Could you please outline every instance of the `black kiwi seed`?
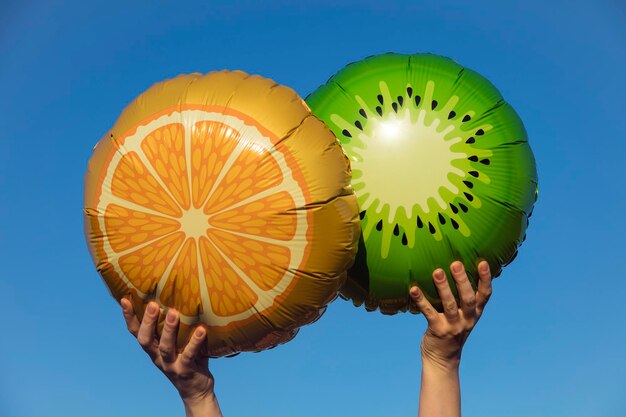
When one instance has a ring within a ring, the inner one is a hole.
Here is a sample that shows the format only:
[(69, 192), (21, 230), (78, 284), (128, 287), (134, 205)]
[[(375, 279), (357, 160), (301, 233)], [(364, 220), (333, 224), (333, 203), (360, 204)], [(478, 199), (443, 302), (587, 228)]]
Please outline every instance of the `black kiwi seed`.
[(479, 129), (475, 134), (481, 136), (479, 135), (483, 135), (484, 134), (484, 130), (483, 129)]
[(449, 116), (448, 114), (448, 119), (451, 119), (455, 117), (456, 115), (457, 114), (453, 111), (450, 111)]
[(479, 161), (478, 160), (478, 157), (475, 155), (468, 157), (468, 160), (475, 162)]
[(378, 100), (381, 105), (383, 104), (383, 97), (380, 93), (378, 96), (377, 94), (377, 98)]
[(455, 228), (453, 229), (457, 229), (459, 228), (459, 224), (453, 219), (450, 219), (453, 227)]
[(399, 227), (397, 223), (394, 228), (393, 233), (396, 236), (400, 235), (399, 234)]
[(383, 220), (379, 220), (379, 221), (376, 226), (376, 229), (379, 231), (381, 231), (383, 226), (382, 221)]
[(364, 218), (366, 214), (366, 210), (364, 210), (360, 212), (359, 215), (360, 220), (364, 220), (362, 219)]
[(471, 137), (467, 139), (465, 143), (466, 143), (470, 144), (475, 142), (475, 138), (473, 137)]
[(420, 217), (418, 215), (417, 220), (417, 227), (419, 228), (423, 228), (423, 223)]
[(490, 164), (490, 160), (488, 159), (484, 159), (479, 162), (485, 165), (489, 165)]
[(363, 130), (363, 129), (362, 125), (360, 121), (355, 121), (354, 124), (358, 129)]
[(398, 96), (397, 99), (398, 102), (401, 107), (403, 104), (403, 98), (402, 96)]
[(363, 117), (367, 119), (367, 115), (365, 111), (363, 110), (365, 109), (359, 109), (359, 114)]
[(464, 194), (468, 201), (472, 202), (474, 198), (470, 193), (464, 192)]
[(464, 180), (463, 182), (468, 188), (472, 189), (474, 185), (472, 182)]
[(453, 213), (457, 214), (458, 212), (458, 208), (454, 205), (451, 203), (450, 202), (450, 206), (453, 212)]
[(349, 131), (345, 129), (342, 132), (343, 135), (347, 137), (352, 137)]
[(471, 120), (471, 117), (469, 115), (465, 115), (463, 119), (462, 118), (462, 122), (466, 122)]
[(407, 89), (406, 89), (408, 97), (411, 98), (412, 94), (412, 90), (413, 91), (411, 87), (407, 87)]
[(416, 95), (415, 98), (415, 105), (418, 106), (419, 106), (421, 99), (422, 98), (418, 95)]
[(431, 234), (435, 234), (436, 232), (436, 231), (433, 225), (429, 222), (428, 225), (429, 223), (429, 230)]
[(467, 173), (476, 178), (479, 177), (479, 173), (476, 171), (470, 171)]
[(382, 109), (379, 105), (378, 107), (377, 105), (376, 110), (380, 117), (381, 115), (382, 117)]
[(445, 219), (441, 213), (438, 213), (438, 217), (440, 224), (444, 225), (446, 223)]
[(397, 103), (393, 102), (392, 105), (392, 107), (395, 113), (396, 112), (397, 114), (398, 107)]
[(433, 100), (431, 104), (431, 109), (433, 110), (437, 107), (438, 103), (436, 100)]
[(406, 246), (408, 243), (407, 238), (405, 233), (403, 233), (402, 238), (402, 245)]
[(467, 213), (468, 211), (468, 207), (466, 206), (462, 203), (458, 203), (459, 205), (459, 206), (464, 213)]

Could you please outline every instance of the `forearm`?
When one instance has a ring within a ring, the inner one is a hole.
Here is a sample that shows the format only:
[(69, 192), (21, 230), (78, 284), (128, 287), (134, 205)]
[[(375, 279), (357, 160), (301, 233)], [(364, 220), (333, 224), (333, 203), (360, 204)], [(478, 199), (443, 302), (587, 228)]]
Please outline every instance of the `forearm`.
[(198, 401), (189, 401), (183, 400), (185, 408), (185, 413), (186, 417), (223, 417), (216, 397), (213, 394), (212, 396)]
[(422, 374), (419, 407), (419, 417), (461, 417), (459, 372), (459, 361), (445, 365), (440, 364), (426, 357), (422, 357)]
[(418, 287), (411, 287), (410, 294), (416, 305), (428, 322), (428, 328), (422, 339), (421, 349), (422, 357), (422, 377), (420, 394), (419, 417), (461, 417), (459, 367), (463, 345), (480, 317), (492, 291), (490, 270), (487, 261), (481, 261), (478, 266), (479, 277), (478, 290), (476, 294), (461, 262), (455, 260), (450, 267), (459, 297), (458, 302), (452, 293), (445, 273), (441, 268), (433, 271), (433, 280), (438, 291), (443, 309), (439, 314)]

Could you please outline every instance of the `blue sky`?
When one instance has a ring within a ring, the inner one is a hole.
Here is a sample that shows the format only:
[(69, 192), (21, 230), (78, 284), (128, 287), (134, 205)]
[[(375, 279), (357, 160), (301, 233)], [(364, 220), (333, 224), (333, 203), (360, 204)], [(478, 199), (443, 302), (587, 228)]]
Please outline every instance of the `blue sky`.
[[(489, 78), (523, 118), (538, 165), (540, 195), (521, 254), (494, 284), (494, 296), (464, 351), (461, 372), (464, 416), (623, 416), (626, 412), (626, 341), (624, 303), (626, 284), (623, 264), (626, 163), (626, 85), (623, 74), (626, 63), (626, 6), (618, 0), (578, 1), (345, 1), (341, 2), (167, 1), (58, 1), (11, 1), (0, 4), (0, 261), (0, 313), (3, 320), (0, 336), (0, 414), (6, 417), (184, 415), (178, 395), (127, 332), (119, 309), (97, 274), (86, 249), (82, 226), (82, 181), (93, 146), (110, 127), (126, 104), (155, 82), (183, 73), (235, 68), (269, 77), (305, 96), (345, 65), (373, 54), (388, 52), (431, 52), (449, 56)], [(270, 351), (210, 361), (225, 416), (416, 416), (420, 369), (419, 340), (426, 326), (422, 316), (370, 314), (338, 299), (316, 324), (305, 327), (293, 341)]]

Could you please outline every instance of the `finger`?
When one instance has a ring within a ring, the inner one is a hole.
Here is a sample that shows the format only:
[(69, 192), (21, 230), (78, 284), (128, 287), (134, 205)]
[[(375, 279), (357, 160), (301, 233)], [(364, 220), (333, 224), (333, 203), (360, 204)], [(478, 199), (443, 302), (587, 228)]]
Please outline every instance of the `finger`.
[(198, 327), (194, 332), (189, 342), (184, 349), (181, 355), (181, 364), (186, 367), (190, 367), (194, 362), (196, 360), (201, 348), (205, 341), (206, 335), (206, 330), (202, 327)]
[(462, 262), (456, 261), (451, 264), (451, 271), (456, 284), (457, 291), (460, 299), (460, 306), (465, 317), (471, 317), (476, 315), (476, 297)]
[(158, 350), (161, 357), (165, 363), (170, 363), (175, 361), (177, 356), (176, 353), (176, 340), (179, 322), (179, 314), (174, 310), (170, 309), (167, 314), (165, 322), (161, 336)]
[(433, 278), (439, 294), (443, 307), (445, 317), (451, 322), (459, 319), (459, 312), (457, 303), (452, 293), (444, 271), (442, 269), (438, 269), (433, 272)]
[(486, 261), (479, 262), (478, 269), (479, 275), (478, 290), (476, 295), (477, 309), (478, 314), (480, 315), (484, 309), (491, 296), (492, 292), (492, 278), (490, 270), (489, 265)]
[(430, 325), (431, 325), (438, 320), (439, 316), (437, 312), (423, 294), (421, 290), (416, 286), (415, 286), (410, 289), (410, 295), (413, 301), (417, 307), (424, 316)]
[(120, 302), (122, 309), (123, 314), (126, 322), (127, 328), (131, 334), (136, 337), (139, 331), (140, 323), (136, 316), (131, 302), (125, 298), (121, 298)]
[(157, 354), (155, 344), (154, 345), (155, 338), (156, 324), (158, 320), (160, 309), (158, 305), (154, 302), (150, 302), (147, 307), (138, 332), (137, 339), (139, 343), (142, 347), (151, 357), (154, 360)]

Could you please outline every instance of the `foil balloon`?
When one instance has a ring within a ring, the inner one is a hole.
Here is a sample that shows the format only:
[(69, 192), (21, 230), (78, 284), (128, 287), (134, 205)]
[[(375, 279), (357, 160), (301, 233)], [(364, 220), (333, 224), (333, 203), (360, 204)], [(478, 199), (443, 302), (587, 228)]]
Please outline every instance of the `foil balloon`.
[[(335, 297), (355, 256), (360, 229), (356, 199), (350, 185), (350, 164), (332, 132), (314, 116), (294, 91), (259, 76), (250, 76), (242, 72), (221, 72), (185, 75), (156, 84), (132, 102), (94, 149), (85, 179), (84, 214), (87, 241), (95, 265), (116, 301), (128, 296), (141, 320), (147, 303), (154, 299), (165, 313), (170, 307), (179, 311), (181, 321), (177, 341), (179, 352), (186, 344), (195, 326), (205, 326), (207, 333), (205, 355), (214, 357), (269, 348), (292, 339), (300, 326), (316, 320)], [(161, 314), (157, 328), (160, 335), (165, 314)]]
[(449, 59), (431, 54), (387, 54), (368, 58), (345, 67), (306, 99), (314, 114), (323, 119), (338, 137), (352, 164), (354, 189), (358, 198), (363, 235), (356, 261), (341, 295), (370, 310), (378, 309), (387, 314), (413, 309), (408, 292), (416, 283), (437, 308), (441, 304), (432, 281), (432, 270), (446, 268), (456, 259), (465, 262), (471, 282), (476, 285), (478, 262), (483, 259), (488, 261), (495, 276), (514, 258), (525, 234), (537, 193), (537, 177), (535, 163), (522, 121), (489, 80)]

